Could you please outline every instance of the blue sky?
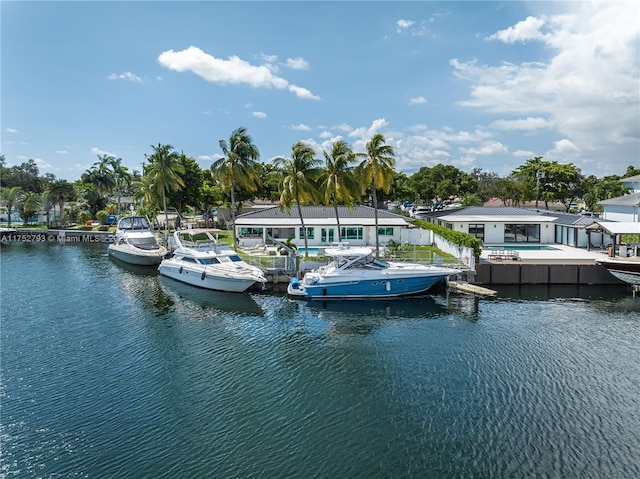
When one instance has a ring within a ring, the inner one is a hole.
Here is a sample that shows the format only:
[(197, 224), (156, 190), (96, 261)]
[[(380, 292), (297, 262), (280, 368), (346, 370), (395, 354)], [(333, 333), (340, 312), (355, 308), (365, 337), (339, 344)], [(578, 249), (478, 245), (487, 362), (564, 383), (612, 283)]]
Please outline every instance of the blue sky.
[(640, 166), (640, 8), (638, 2), (303, 2), (43, 1), (1, 1), (1, 148), (10, 166), (34, 159), (42, 172), (75, 181), (103, 154), (114, 155), (132, 170), (140, 168), (152, 145), (170, 144), (207, 167), (222, 154), (218, 142), (240, 126), (247, 128), (265, 163), (278, 156), (289, 157), (292, 145), (299, 140), (311, 143), (320, 158), (336, 139), (343, 139), (359, 152), (374, 133), (382, 133), (395, 150), (397, 169), (411, 175), (421, 167), (448, 163), (468, 172), (476, 168), (504, 175), (534, 156), (578, 166), (584, 174), (623, 174), (628, 165)]

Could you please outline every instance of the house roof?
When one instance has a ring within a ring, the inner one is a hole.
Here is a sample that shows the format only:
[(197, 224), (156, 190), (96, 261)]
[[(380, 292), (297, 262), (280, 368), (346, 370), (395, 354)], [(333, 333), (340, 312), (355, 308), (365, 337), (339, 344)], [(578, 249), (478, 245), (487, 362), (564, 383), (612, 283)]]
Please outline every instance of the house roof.
[[(279, 226), (300, 225), (300, 219), (297, 207), (293, 207), (289, 210), (276, 207), (251, 212), (240, 215), (236, 218), (236, 225), (275, 225)], [(339, 221), (341, 225), (375, 225), (375, 208), (364, 206), (355, 206), (352, 210), (345, 206), (338, 206)], [(335, 211), (333, 207), (317, 206), (301, 206), (302, 214), (305, 224), (314, 225), (336, 225)], [(378, 210), (379, 225), (386, 226), (407, 226), (408, 222), (404, 217), (384, 210)]]
[(619, 182), (626, 183), (640, 183), (640, 175), (636, 175), (634, 176), (628, 177), (620, 179)]
[(466, 222), (470, 223), (479, 222), (490, 220), (504, 222), (525, 223), (523, 222), (538, 223), (542, 222), (580, 226), (592, 224), (595, 220), (594, 218), (587, 216), (548, 210), (498, 206), (494, 207), (483, 207), (466, 207), (447, 209), (431, 212), (423, 213), (423, 216), (435, 218), (451, 222)]
[(640, 192), (634, 193), (597, 202), (602, 205), (620, 206), (633, 207), (640, 205)]
[(592, 225), (587, 228), (590, 230), (600, 230), (605, 232), (609, 234), (640, 234), (640, 223), (636, 222), (617, 222), (601, 221), (597, 221)]

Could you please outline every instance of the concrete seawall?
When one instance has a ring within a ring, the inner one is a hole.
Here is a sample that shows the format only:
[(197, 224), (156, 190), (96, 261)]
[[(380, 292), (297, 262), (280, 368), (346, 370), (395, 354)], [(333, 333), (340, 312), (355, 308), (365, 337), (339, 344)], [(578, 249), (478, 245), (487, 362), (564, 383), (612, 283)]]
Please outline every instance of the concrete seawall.
[(514, 285), (519, 284), (555, 284), (604, 285), (625, 284), (613, 276), (602, 266), (595, 264), (537, 264), (517, 263), (501, 264), (483, 263), (476, 265), (476, 275), (474, 283), (491, 285), (496, 284)]

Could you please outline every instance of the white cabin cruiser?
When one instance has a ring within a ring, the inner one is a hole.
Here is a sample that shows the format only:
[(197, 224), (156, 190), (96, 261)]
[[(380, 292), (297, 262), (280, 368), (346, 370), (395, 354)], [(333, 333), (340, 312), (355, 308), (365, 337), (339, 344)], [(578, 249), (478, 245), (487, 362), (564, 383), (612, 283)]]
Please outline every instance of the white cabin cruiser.
[(389, 298), (420, 294), (426, 292), (434, 285), (452, 275), (459, 274), (460, 270), (446, 267), (416, 263), (388, 262), (374, 258), (371, 248), (340, 246), (336, 248), (330, 248), (325, 251), (326, 255), (333, 257), (333, 261), (327, 265), (306, 273), (301, 281), (292, 277), (287, 289), (289, 296), (305, 299), (354, 299)]
[(158, 268), (161, 275), (198, 287), (213, 290), (232, 292), (243, 292), (256, 283), (265, 283), (266, 279), (262, 270), (243, 261), (237, 253), (224, 244), (218, 243), (211, 231), (204, 229), (177, 230), (174, 234), (175, 248), (173, 257), (164, 259)]
[(159, 264), (167, 253), (166, 248), (158, 243), (157, 239), (152, 231), (146, 218), (138, 215), (129, 215), (121, 218), (118, 223), (116, 230), (114, 242), (108, 246), (108, 254), (117, 259), (131, 264), (142, 265), (155, 265)]

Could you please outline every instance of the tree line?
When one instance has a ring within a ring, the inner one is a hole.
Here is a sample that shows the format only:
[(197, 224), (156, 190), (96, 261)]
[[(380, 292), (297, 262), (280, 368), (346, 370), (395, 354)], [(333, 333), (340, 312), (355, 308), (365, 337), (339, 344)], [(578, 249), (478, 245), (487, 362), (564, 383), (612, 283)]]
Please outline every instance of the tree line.
[(292, 146), (290, 156), (276, 158), (269, 162), (261, 162), (259, 150), (245, 128), (237, 128), (228, 138), (218, 141), (222, 156), (208, 168), (202, 169), (195, 159), (177, 151), (169, 144), (152, 145), (150, 153), (145, 155), (142, 170), (129, 171), (120, 158), (99, 154), (98, 160), (73, 183), (50, 174), (40, 175), (36, 163), (32, 160), (8, 168), (4, 156), (0, 154), (0, 202), (8, 214), (17, 210), (22, 218), (31, 219), (37, 211), (44, 211), (49, 225), (49, 214), (58, 209), (57, 223), (102, 219), (107, 214), (120, 214), (120, 199), (125, 196), (133, 197), (140, 210), (150, 215), (173, 208), (182, 213), (190, 209), (207, 214), (214, 208), (225, 204), (230, 206), (233, 222), (241, 204), (253, 200), (278, 201), (283, 209), (297, 208), (306, 234), (301, 206), (323, 204), (337, 209), (338, 205), (366, 204), (376, 206), (392, 201), (438, 206), (455, 196), (465, 206), (480, 205), (492, 198), (498, 198), (506, 205), (520, 205), (526, 202), (562, 203), (567, 211), (577, 199), (584, 200), (587, 210), (597, 212), (601, 209), (599, 201), (623, 195), (627, 191), (619, 179), (640, 174), (640, 169), (629, 166), (623, 176), (611, 175), (600, 178), (582, 175), (576, 165), (546, 161), (541, 157), (530, 158), (504, 177), (478, 168), (466, 173), (451, 165), (424, 166), (410, 176), (395, 170), (395, 153), (382, 134), (374, 134), (363, 152), (355, 152), (347, 142), (340, 140), (319, 154), (302, 140)]

